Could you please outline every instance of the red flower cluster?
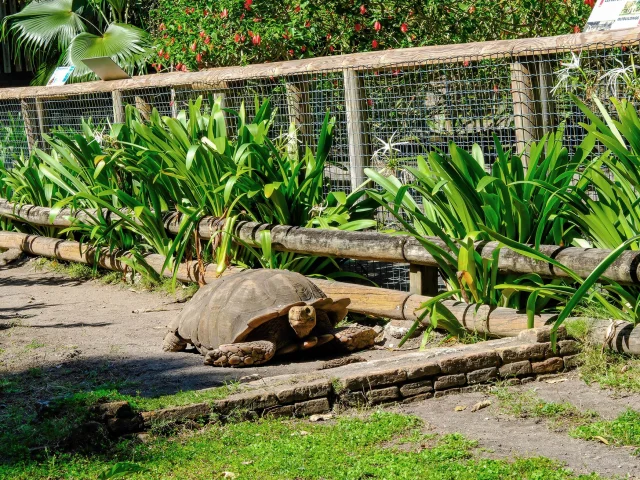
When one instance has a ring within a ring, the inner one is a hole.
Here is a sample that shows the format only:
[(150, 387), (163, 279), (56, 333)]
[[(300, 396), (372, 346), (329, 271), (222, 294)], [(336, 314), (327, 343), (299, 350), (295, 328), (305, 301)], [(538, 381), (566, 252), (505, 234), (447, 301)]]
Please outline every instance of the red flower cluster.
[[(167, 67), (182, 71), (183, 67), (196, 68), (282, 60), (311, 55), (326, 55), (332, 53), (349, 53), (379, 49), (500, 39), (508, 36), (496, 20), (501, 14), (500, 6), (486, 0), (470, 0), (459, 14), (453, 15), (456, 9), (445, 4), (439, 22), (433, 23), (425, 10), (409, 0), (385, 0), (384, 4), (362, 0), (339, 12), (331, 5), (321, 2), (309, 8), (299, 0), (279, 0), (279, 8), (274, 8), (271, 2), (244, 0), (238, 3), (226, 1), (198, 7), (188, 0), (159, 0), (159, 5), (153, 19), (157, 26), (154, 39), (158, 56)], [(559, 34), (568, 27), (577, 33), (597, 0), (546, 0), (558, 13), (557, 19), (540, 17), (541, 8), (534, 2), (525, 8), (518, 0), (505, 0), (521, 15), (524, 25), (536, 25), (535, 32), (527, 26), (522, 27), (521, 35), (527, 36)], [(465, 59), (462, 63), (466, 68), (472, 63)], [(251, 28), (258, 28), (260, 33), (250, 32)], [(454, 24), (465, 27), (451, 30)], [(207, 32), (217, 32), (214, 37)], [(220, 5), (217, 9), (209, 5)]]

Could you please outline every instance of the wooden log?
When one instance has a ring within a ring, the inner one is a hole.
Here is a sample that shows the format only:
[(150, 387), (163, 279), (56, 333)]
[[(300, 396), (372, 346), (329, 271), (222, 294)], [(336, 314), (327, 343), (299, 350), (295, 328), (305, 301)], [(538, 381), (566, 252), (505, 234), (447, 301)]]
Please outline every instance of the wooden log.
[[(591, 342), (596, 345), (603, 345), (606, 349), (626, 354), (636, 355), (640, 355), (640, 326), (635, 326), (628, 322), (597, 319), (586, 319), (588, 326), (588, 337)], [(566, 322), (585, 321), (585, 319), (575, 318), (570, 318)]]
[[(417, 320), (416, 309), (430, 297), (392, 290), (320, 279), (309, 278), (330, 297), (347, 297), (351, 299), (349, 311), (393, 319), (410, 320)], [(96, 257), (94, 250), (77, 242), (11, 232), (0, 232), (0, 248), (10, 249), (17, 248), (30, 254), (93, 265)], [(475, 307), (459, 302), (444, 302), (464, 326), (470, 330), (493, 335), (492, 324), (494, 316), (501, 319), (496, 334), (518, 335), (523, 321), (526, 329), (527, 316), (510, 309), (497, 308), (490, 312), (488, 308), (482, 308), (475, 313)], [(215, 264), (205, 264), (203, 273), (199, 269), (197, 260), (180, 264), (177, 276), (179, 281), (194, 282), (203, 277), (208, 284), (218, 278)], [(124, 271), (124, 266), (118, 259), (118, 253), (103, 249), (97, 263), (105, 269)], [(170, 270), (160, 271), (166, 258), (156, 254), (145, 255), (145, 260), (157, 273), (169, 277), (173, 274)], [(536, 317), (536, 326), (541, 325), (551, 319), (550, 315)], [(513, 318), (513, 323), (519, 330), (510, 330), (505, 326), (509, 318)], [(240, 269), (228, 268), (224, 275), (237, 273)]]
[(308, 73), (312, 71), (323, 71), (349, 69), (359, 69), (370, 70), (393, 66), (458, 62), (462, 63), (471, 58), (511, 58), (536, 54), (542, 51), (556, 52), (601, 49), (606, 45), (617, 46), (623, 44), (637, 43), (640, 38), (640, 31), (636, 28), (594, 32), (549, 37), (479, 42), (465, 44), (432, 46), (359, 53), (337, 56), (331, 56), (235, 67), (225, 67), (195, 72), (173, 72), (140, 76), (124, 80), (101, 81), (71, 84), (53, 87), (21, 87), (0, 89), (0, 99), (4, 99), (88, 93), (156, 87), (170, 87), (201, 82), (207, 83), (238, 80), (250, 78), (265, 78)]
[[(321, 256), (398, 263), (407, 263), (438, 268), (438, 263), (415, 238), (407, 235), (395, 235), (369, 231), (355, 232), (262, 224), (254, 222), (238, 222), (235, 234), (242, 240), (253, 246), (259, 246), (261, 230), (271, 230), (273, 250)], [(68, 210), (61, 212), (53, 221), (49, 221), (50, 209), (28, 205), (19, 206), (0, 198), (0, 216), (21, 220), (36, 225), (63, 227), (72, 226), (74, 216), (80, 221), (90, 222), (90, 217), (82, 212), (73, 213)], [(610, 254), (610, 250), (591, 248), (565, 247), (542, 245), (539, 250), (546, 255), (566, 265), (582, 278), (586, 278), (602, 260)], [(498, 268), (502, 274), (521, 274), (532, 273), (551, 278), (568, 278), (567, 274), (545, 262), (533, 260), (503, 246), (500, 252)], [(640, 284), (640, 251), (626, 251), (606, 270), (603, 276), (618, 283), (635, 285)], [(220, 221), (212, 217), (203, 217), (198, 226), (199, 236), (206, 241), (220, 228)], [(482, 258), (491, 259), (495, 249), (500, 247), (498, 242), (476, 242), (476, 250)], [(169, 233), (178, 234), (181, 216), (175, 213), (166, 215), (164, 224)], [(445, 243), (438, 238), (430, 237), (431, 242), (445, 249)], [(108, 219), (109, 213), (104, 210), (103, 215)]]

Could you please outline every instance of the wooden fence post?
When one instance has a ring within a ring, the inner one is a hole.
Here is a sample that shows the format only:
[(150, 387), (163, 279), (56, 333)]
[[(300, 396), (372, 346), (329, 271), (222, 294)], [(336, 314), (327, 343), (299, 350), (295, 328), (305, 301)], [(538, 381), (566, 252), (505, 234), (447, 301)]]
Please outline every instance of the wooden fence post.
[(516, 62), (510, 64), (511, 77), (511, 87), (516, 143), (516, 153), (523, 153), (528, 159), (528, 149), (531, 142), (538, 140), (553, 127), (557, 126), (553, 120), (554, 110), (550, 91), (552, 87), (553, 78), (550, 66), (540, 58), (530, 57), (522, 57)]
[(112, 93), (113, 113), (114, 123), (125, 123), (125, 112), (122, 95), (122, 91), (118, 90), (114, 90)]
[(439, 290), (439, 277), (438, 268), (414, 264), (410, 264), (410, 273), (409, 277), (410, 289), (410, 293), (421, 295), (436, 296)]
[(35, 107), (38, 126), (38, 130), (39, 136), (38, 140), (41, 145), (44, 145), (44, 136), (46, 132), (45, 125), (44, 103), (42, 99), (36, 96), (35, 101)]
[(175, 88), (171, 88), (170, 93), (170, 102), (171, 116), (172, 118), (176, 118), (178, 114), (178, 110), (177, 99), (176, 90)]
[(29, 152), (27, 153), (31, 154), (38, 145), (38, 128), (35, 124), (36, 122), (32, 114), (28, 100), (23, 98), (21, 101), (21, 113), (27, 139), (27, 143)]
[(288, 80), (285, 83), (285, 92), (287, 107), (289, 123), (295, 125), (295, 135), (289, 139), (289, 147), (291, 151), (297, 152), (301, 145), (304, 153), (305, 145), (309, 144), (311, 129), (309, 123), (308, 98), (308, 86), (303, 83), (294, 83)]
[(363, 117), (362, 113), (364, 109), (363, 97), (362, 92), (363, 91), (362, 82), (358, 75), (357, 71), (348, 69), (343, 71), (345, 105), (348, 143), (349, 161), (349, 167), (352, 191), (365, 181), (364, 169), (367, 165), (366, 152), (367, 151)]

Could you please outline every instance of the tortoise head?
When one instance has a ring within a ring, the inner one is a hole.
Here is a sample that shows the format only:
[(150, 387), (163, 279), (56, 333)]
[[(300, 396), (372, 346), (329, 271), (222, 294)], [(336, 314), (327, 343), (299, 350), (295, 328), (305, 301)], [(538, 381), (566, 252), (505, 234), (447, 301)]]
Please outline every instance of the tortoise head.
[(315, 326), (316, 324), (316, 312), (313, 306), (302, 305), (304, 306), (295, 306), (290, 309), (288, 313), (289, 322), (299, 338), (303, 338), (309, 335)]

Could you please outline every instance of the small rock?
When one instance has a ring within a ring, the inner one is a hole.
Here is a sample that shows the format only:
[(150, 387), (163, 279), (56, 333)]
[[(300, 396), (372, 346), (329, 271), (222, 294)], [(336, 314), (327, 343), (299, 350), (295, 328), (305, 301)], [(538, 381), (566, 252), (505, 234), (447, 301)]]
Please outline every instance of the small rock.
[(492, 404), (490, 400), (484, 400), (473, 405), (472, 409), (471, 407), (471, 412), (475, 412), (479, 410), (483, 409), (491, 405)]
[(333, 418), (333, 414), (329, 413), (330, 414), (315, 414), (310, 416), (309, 419), (310, 422), (316, 422), (325, 421)]
[(239, 382), (242, 383), (246, 383), (262, 379), (262, 376), (258, 374), (252, 374), (250, 375), (244, 376), (239, 379)]
[(468, 407), (459, 405), (454, 408), (455, 411), (462, 411), (466, 410), (466, 408)]

